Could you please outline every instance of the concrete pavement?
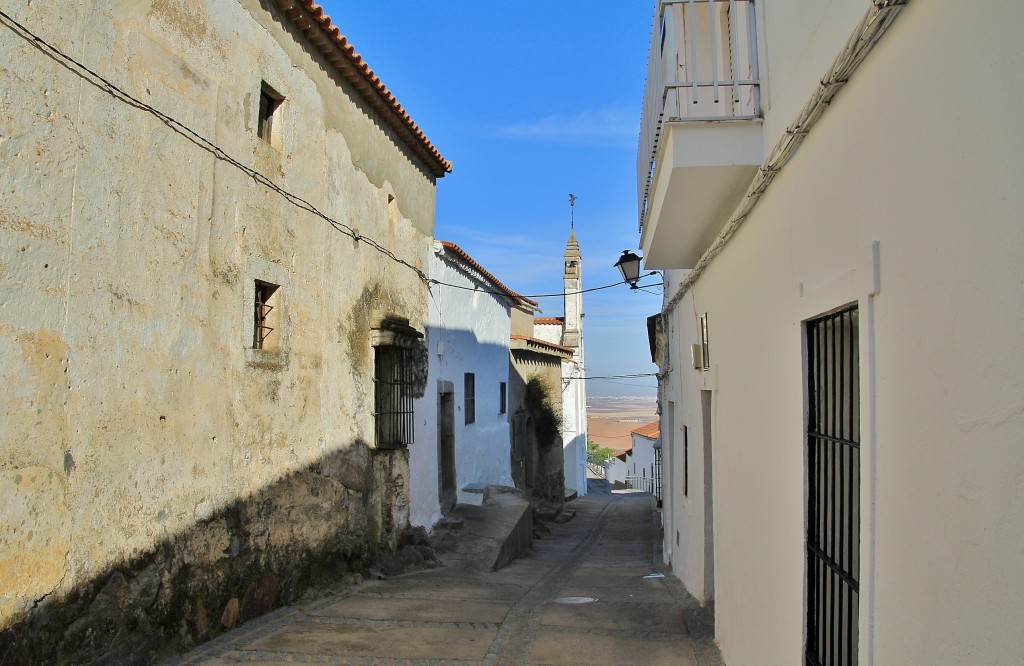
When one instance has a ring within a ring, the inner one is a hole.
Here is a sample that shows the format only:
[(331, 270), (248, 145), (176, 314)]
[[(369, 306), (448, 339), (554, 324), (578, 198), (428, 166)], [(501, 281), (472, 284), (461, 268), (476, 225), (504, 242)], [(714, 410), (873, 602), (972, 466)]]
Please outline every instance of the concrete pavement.
[(670, 574), (663, 578), (644, 578), (648, 574), (664, 572), (654, 526), (651, 497), (645, 494), (619, 494), (597, 491), (570, 503), (576, 518), (564, 524), (548, 524), (552, 532), (534, 543), (534, 554), (491, 574), (457, 565), (366, 583), (330, 597), (273, 612), (220, 637), (169, 663), (218, 665), (254, 662), (266, 664), (305, 663), (413, 665), (532, 665), (623, 664), (705, 666), (724, 664), (713, 641), (711, 614), (696, 603)]

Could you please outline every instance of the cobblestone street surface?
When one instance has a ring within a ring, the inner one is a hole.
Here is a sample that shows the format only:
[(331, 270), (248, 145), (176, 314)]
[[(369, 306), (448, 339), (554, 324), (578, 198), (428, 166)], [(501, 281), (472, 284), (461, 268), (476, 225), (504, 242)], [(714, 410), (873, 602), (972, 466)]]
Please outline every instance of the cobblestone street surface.
[(614, 494), (596, 491), (567, 505), (577, 516), (566, 524), (550, 524), (551, 533), (534, 542), (534, 554), (492, 574), (449, 567), (365, 583), (338, 595), (279, 610), (250, 622), (167, 664), (310, 663), (377, 665), (533, 665), (673, 664), (707, 666), (724, 664), (713, 641), (713, 624), (709, 612), (698, 605), (674, 577), (644, 578), (651, 573), (665, 573), (655, 535), (651, 496), (644, 494)]

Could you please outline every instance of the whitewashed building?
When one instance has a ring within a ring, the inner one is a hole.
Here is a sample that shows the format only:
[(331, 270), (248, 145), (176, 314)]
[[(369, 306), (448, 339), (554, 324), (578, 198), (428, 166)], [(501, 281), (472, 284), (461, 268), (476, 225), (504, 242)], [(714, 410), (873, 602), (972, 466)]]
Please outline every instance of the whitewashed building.
[(1024, 360), (1018, 334), (1024, 326), (1024, 188), (1024, 136), (1006, 114), (1024, 104), (1024, 4), (923, 1), (705, 0), (656, 2), (638, 160), (640, 243), (648, 268), (665, 270), (666, 293), (658, 347), (661, 372), (660, 419), (665, 461), (664, 556), (686, 587), (700, 600), (714, 599), (716, 638), (729, 666), (756, 664), (1003, 664), (1024, 662), (1024, 573), (1020, 567), (1024, 543)]
[(429, 528), (456, 502), (471, 502), (481, 495), (465, 491), (467, 486), (513, 485), (510, 459), (509, 374), (511, 311), (517, 308), (532, 316), (538, 304), (510, 290), (455, 243), (436, 240), (429, 267), (432, 283), (427, 314), (428, 375), (425, 394), (415, 401), (416, 424), (420, 434), (410, 452), (411, 523)]
[(631, 431), (631, 448), (625, 462), (627, 475), (626, 480), (627, 487), (654, 493), (660, 486), (655, 479), (655, 474), (657, 470), (656, 460), (659, 440), (659, 422), (655, 421), (640, 427)]

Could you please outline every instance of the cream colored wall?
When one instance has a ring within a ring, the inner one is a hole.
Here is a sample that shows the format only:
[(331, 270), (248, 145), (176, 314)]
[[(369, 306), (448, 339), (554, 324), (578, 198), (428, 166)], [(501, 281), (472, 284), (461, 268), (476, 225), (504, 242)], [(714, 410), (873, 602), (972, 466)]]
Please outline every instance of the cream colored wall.
[[(696, 341), (696, 317), (708, 312), (712, 364), (717, 367), (714, 393), (716, 636), (728, 664), (795, 663), (801, 659), (804, 615), (804, 368), (802, 321), (849, 303), (860, 304), (862, 405), (861, 664), (941, 663), (946, 664), (1016, 663), (1024, 659), (1024, 639), (1018, 629), (1024, 614), (1024, 578), (1019, 567), (1024, 544), (1024, 501), (1018, 491), (1024, 460), (1019, 444), (1024, 436), (1024, 364), (1017, 333), (1024, 324), (1024, 227), (1019, 222), (1024, 197), (1017, 181), (1024, 167), (1024, 136), (991, 110), (1022, 107), (1020, 31), (1024, 6), (1005, 4), (979, 9), (949, 0), (911, 3), (776, 180), (740, 230), (674, 312), (682, 331), (671, 366), (685, 410), (691, 410), (704, 378), (687, 368), (689, 343)], [(767, 6), (768, 49), (790, 41), (792, 70), (769, 74), (775, 102), (766, 114), (765, 127), (784, 127), (801, 104), (782, 101), (790, 88), (781, 81), (804, 79), (798, 53), (838, 52), (851, 29), (847, 3), (832, 3), (810, 36), (796, 32), (798, 3)], [(777, 56), (771, 63), (782, 69), (787, 59)]]
[(783, 2), (756, 2), (762, 109), (764, 113), (764, 142), (766, 154), (777, 142), (788, 125), (796, 118), (829, 67), (871, 4), (869, 0), (787, 0)]
[[(673, 571), (683, 582), (692, 595), (703, 603), (711, 596), (712, 590), (705, 588), (705, 556), (703, 472), (705, 465), (703, 447), (703, 423), (700, 391), (704, 389), (706, 377), (702, 371), (693, 369), (690, 354), (690, 343), (699, 340), (699, 315), (694, 316), (694, 304), (691, 296), (686, 296), (671, 316), (668, 332), (671, 373), (664, 391), (660, 424), (664, 446), (670, 447), (671, 484), (670, 507), (666, 514), (665, 537)], [(666, 271), (666, 294), (674, 294), (681, 280), (690, 271)], [(670, 408), (674, 410), (671, 420), (665, 410)], [(688, 453), (684, 443), (688, 437)]]
[[(414, 273), (340, 233), (143, 113), (89, 86), (4, 28), (0, 33), (0, 159), (0, 229), (0, 381), (5, 388), (0, 449), (0, 625), (44, 595), (65, 593), (113, 564), (141, 553), (207, 518), (237, 498), (246, 497), (331, 454), (373, 439), (372, 351), (368, 334), (374, 309), (402, 313), (421, 328), (426, 290)], [(433, 224), (433, 185), (381, 132), (373, 120), (298, 49), (293, 37), (255, 3), (189, 0), (148, 2), (22, 3), (6, 10), (44, 37), (143, 100), (208, 137), (237, 159), (420, 266), (424, 266)], [(269, 273), (283, 284), (282, 324), (287, 336), (282, 353), (245, 350), (252, 333), (252, 277)], [(256, 137), (255, 126), (261, 78), (287, 97), (275, 123), (275, 148)], [(303, 538), (315, 549), (320, 536), (270, 533), (269, 540)], [(391, 181), (398, 200), (389, 210), (383, 179)]]

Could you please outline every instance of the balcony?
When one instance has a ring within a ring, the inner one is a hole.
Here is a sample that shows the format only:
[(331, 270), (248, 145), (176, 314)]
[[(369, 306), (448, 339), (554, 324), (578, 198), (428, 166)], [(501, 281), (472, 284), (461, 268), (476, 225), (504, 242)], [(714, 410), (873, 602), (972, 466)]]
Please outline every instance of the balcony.
[(642, 248), (647, 269), (692, 268), (719, 232), (748, 187), (763, 159), (756, 20), (753, 0), (660, 0), (657, 5), (649, 55), (637, 162), (639, 217)]

